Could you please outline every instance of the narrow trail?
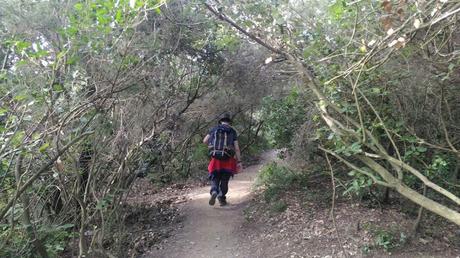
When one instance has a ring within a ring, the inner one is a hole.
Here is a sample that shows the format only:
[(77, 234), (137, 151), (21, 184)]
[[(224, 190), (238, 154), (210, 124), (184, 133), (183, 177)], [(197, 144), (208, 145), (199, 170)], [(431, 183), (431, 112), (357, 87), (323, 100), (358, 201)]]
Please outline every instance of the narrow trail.
[(190, 200), (183, 205), (185, 219), (183, 228), (177, 230), (176, 234), (168, 240), (163, 249), (159, 250), (153, 250), (143, 257), (161, 258), (159, 257), (170, 258), (180, 257), (195, 258), (206, 258), (247, 257), (252, 257), (245, 248), (240, 248), (241, 243), (239, 238), (241, 229), (244, 221), (243, 210), (248, 202), (252, 187), (258, 172), (263, 165), (276, 157), (275, 151), (270, 151), (263, 154), (259, 163), (245, 168), (243, 172), (234, 176), (229, 185), (229, 193), (227, 194), (228, 206), (220, 207), (217, 201), (215, 206), (208, 205), (209, 195), (209, 186), (201, 187), (194, 190), (188, 196)]

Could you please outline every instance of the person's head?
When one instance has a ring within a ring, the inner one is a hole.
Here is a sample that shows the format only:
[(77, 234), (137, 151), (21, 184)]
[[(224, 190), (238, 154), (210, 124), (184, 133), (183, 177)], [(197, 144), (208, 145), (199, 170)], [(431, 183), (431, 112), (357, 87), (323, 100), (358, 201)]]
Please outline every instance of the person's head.
[(223, 113), (219, 118), (218, 123), (221, 124), (225, 123), (228, 124), (232, 124), (231, 114), (230, 116), (230, 114), (226, 112), (227, 113)]

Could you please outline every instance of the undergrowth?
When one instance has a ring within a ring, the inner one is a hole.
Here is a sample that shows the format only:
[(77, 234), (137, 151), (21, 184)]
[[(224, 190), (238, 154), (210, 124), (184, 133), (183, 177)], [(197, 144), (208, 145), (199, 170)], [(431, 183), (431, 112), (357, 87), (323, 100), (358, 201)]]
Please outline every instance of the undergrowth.
[(256, 181), (256, 187), (260, 187), (264, 189), (263, 194), (265, 201), (271, 205), (270, 210), (276, 212), (283, 212), (287, 207), (287, 203), (280, 199), (281, 195), (286, 192), (297, 188), (301, 186), (306, 182), (307, 178), (306, 174), (297, 172), (290, 169), (275, 162), (271, 162), (262, 168), (260, 172)]
[(371, 245), (366, 245), (361, 248), (364, 253), (368, 253), (372, 250), (377, 249), (382, 249), (387, 252), (389, 252), (402, 247), (407, 243), (407, 235), (403, 232), (397, 229), (391, 229), (378, 227), (371, 224), (367, 224), (363, 226), (373, 235), (373, 241)]

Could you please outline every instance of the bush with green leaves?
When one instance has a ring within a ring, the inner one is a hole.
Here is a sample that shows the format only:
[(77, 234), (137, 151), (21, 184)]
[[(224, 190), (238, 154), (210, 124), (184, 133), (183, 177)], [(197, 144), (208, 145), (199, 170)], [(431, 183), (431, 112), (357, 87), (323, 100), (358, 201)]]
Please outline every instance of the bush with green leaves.
[(381, 229), (374, 233), (375, 240), (374, 238), (374, 246), (377, 248), (382, 248), (386, 251), (388, 252), (399, 247), (401, 247), (405, 244), (407, 240), (407, 236), (402, 232), (399, 233), (393, 232), (386, 230)]
[(256, 185), (264, 188), (264, 197), (267, 202), (271, 202), (277, 199), (280, 195), (282, 193), (291, 189), (295, 188), (305, 182), (307, 178), (306, 174), (296, 172), (292, 170), (285, 166), (280, 165), (276, 162), (272, 162), (262, 168), (260, 172), (256, 181)]
[(305, 104), (304, 103), (302, 95), (295, 89), (293, 89), (290, 94), (282, 98), (276, 99), (271, 96), (264, 98), (262, 105), (261, 119), (265, 122), (264, 132), (271, 145), (278, 148), (290, 147), (293, 137), (302, 124), (304, 123), (306, 119), (305, 114), (307, 113)]
[[(358, 196), (359, 197), (363, 196), (367, 190), (372, 184), (373, 186), (373, 180), (369, 177), (361, 173), (354, 170), (350, 172), (347, 174), (353, 178), (347, 182), (347, 188), (343, 193), (343, 195), (350, 193), (352, 193)], [(360, 168), (365, 170), (367, 169), (365, 168)]]
[(283, 212), (288, 208), (288, 204), (283, 200), (277, 200), (272, 203), (270, 209), (272, 212), (279, 213)]
[[(27, 235), (23, 233), (24, 226), (20, 225), (13, 226), (10, 224), (0, 224), (0, 229), (2, 233), (0, 233), (0, 243), (10, 243), (7, 245), (0, 245), (0, 257), (34, 257), (34, 252), (33, 254), (34, 247), (32, 242)], [(70, 224), (54, 225), (51, 224), (47, 225), (41, 225), (36, 229), (39, 236), (43, 241), (43, 244), (47, 252), (50, 257), (58, 257), (64, 250), (67, 245), (69, 240), (77, 236), (77, 233), (73, 232), (74, 225)]]

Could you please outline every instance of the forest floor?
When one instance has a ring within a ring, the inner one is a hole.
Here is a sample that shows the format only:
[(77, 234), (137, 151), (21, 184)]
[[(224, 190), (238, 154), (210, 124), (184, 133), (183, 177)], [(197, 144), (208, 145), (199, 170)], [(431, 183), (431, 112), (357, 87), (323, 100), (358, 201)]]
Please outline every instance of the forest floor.
[(373, 207), (341, 198), (337, 200), (334, 208), (335, 226), (330, 219), (331, 200), (330, 178), (324, 177), (313, 178), (303, 189), (293, 189), (280, 195), (278, 198), (283, 204), (281, 208), (265, 200), (261, 191), (253, 187), (258, 172), (262, 166), (276, 159), (276, 152), (270, 151), (261, 155), (258, 163), (248, 167), (230, 181), (228, 197), (229, 205), (221, 208), (217, 202), (215, 206), (209, 206), (209, 187), (203, 184), (177, 184), (166, 188), (155, 190), (147, 179), (138, 180), (127, 201), (130, 212), (125, 221), (127, 232), (125, 253), (127, 257), (150, 257), (154, 258), (169, 257), (202, 258), (249, 257), (380, 257), (460, 257), (460, 229), (456, 226), (439, 220), (423, 228), (423, 232), (415, 236), (410, 235), (413, 219), (401, 211), (398, 205), (390, 205), (383, 207)]

